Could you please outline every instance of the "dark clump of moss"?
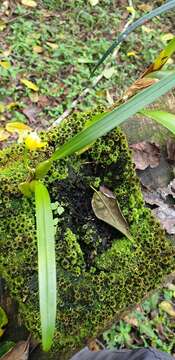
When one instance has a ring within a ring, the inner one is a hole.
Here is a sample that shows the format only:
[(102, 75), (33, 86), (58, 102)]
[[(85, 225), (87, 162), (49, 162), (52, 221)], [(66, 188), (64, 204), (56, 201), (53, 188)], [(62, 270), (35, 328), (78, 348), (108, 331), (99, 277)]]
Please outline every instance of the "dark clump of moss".
[[(129, 306), (141, 300), (149, 291), (157, 286), (165, 275), (175, 268), (174, 263), (174, 250), (156, 221), (144, 204), (126, 140), (120, 129), (116, 129), (109, 134), (96, 141), (88, 151), (54, 163), (50, 171), (44, 180), (48, 188), (53, 203), (56, 239), (57, 277), (58, 294), (57, 309), (57, 327), (51, 357), (54, 352), (70, 353), (81, 346), (84, 339), (97, 335), (124, 310)], [(1, 203), (0, 212), (0, 272), (7, 282), (11, 295), (19, 302), (19, 309), (26, 325), (36, 337), (40, 339), (40, 330), (37, 276), (37, 251), (34, 201), (23, 197), (18, 189), (19, 182), (25, 181), (28, 177), (22, 161), (23, 147), (18, 145), (0, 152), (0, 199)], [(133, 243), (115, 229), (96, 218), (92, 210), (91, 203), (93, 192), (91, 185), (97, 188), (102, 184), (114, 192), (124, 215), (128, 222), (133, 239)], [(92, 112), (84, 114), (74, 114), (57, 129), (42, 135), (48, 142), (48, 146), (45, 151), (33, 153), (30, 158), (30, 166), (34, 167), (40, 161), (47, 158), (53, 150), (82, 129), (86, 121), (91, 118)]]

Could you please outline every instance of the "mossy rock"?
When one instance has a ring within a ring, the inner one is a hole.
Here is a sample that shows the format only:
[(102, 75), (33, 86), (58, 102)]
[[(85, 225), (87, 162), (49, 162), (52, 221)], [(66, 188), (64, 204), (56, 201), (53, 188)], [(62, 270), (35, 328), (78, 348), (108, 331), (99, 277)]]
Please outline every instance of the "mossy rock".
[[(158, 286), (165, 275), (175, 269), (174, 260), (174, 250), (171, 244), (165, 237), (162, 229), (152, 215), (149, 209), (145, 208), (139, 184), (125, 136), (120, 129), (116, 129), (107, 135), (97, 140), (89, 150), (80, 155), (75, 155), (65, 159), (55, 162), (44, 181), (48, 188), (53, 203), (55, 220), (58, 298), (57, 313), (57, 324), (53, 348), (49, 356), (53, 358), (57, 351), (65, 359), (77, 349), (82, 347), (84, 340), (99, 334), (125, 310), (130, 306), (141, 301), (148, 292)], [(11, 295), (18, 301), (20, 313), (27, 327), (37, 339), (40, 339), (39, 304), (38, 295), (37, 252), (34, 200), (23, 197), (17, 186), (28, 178), (23, 162), (23, 145), (15, 145), (0, 152), (0, 244), (1, 248), (0, 257), (0, 273), (6, 281)], [(91, 203), (93, 192), (91, 185), (97, 188), (101, 185), (105, 185), (115, 194), (123, 214), (127, 221), (133, 238), (133, 242), (126, 238), (114, 228), (97, 219), (92, 210)], [(49, 142), (46, 150), (30, 154), (30, 167), (34, 167), (38, 162), (47, 158), (56, 148), (83, 128), (86, 121), (92, 117), (92, 113), (76, 113), (57, 128), (47, 133), (42, 134), (43, 138)]]

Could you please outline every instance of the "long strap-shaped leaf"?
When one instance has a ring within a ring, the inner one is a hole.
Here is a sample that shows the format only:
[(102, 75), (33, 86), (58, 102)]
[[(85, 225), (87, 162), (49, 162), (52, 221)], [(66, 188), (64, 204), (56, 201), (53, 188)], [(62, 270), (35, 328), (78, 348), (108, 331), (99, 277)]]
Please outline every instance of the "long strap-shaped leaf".
[(160, 124), (165, 127), (174, 134), (175, 134), (175, 114), (167, 112), (168, 111), (156, 110), (149, 110), (145, 109), (146, 110), (142, 110), (140, 113), (156, 121)]
[(53, 219), (49, 194), (46, 187), (39, 181), (35, 181), (35, 187), (34, 185), (35, 193), (36, 219), (37, 229), (38, 255), (39, 279), (39, 290), (40, 312), (41, 321), (42, 337), (42, 343), (44, 351), (48, 351), (51, 346), (54, 333), (56, 317), (56, 268), (55, 255), (54, 232), (54, 228)]
[(104, 135), (122, 123), (137, 112), (153, 102), (158, 98), (163, 95), (174, 87), (175, 87), (175, 76), (169, 75), (140, 93), (132, 98), (126, 103), (120, 106), (116, 109), (106, 115), (100, 120), (94, 123), (90, 126), (82, 131), (67, 142), (54, 152), (51, 158), (51, 161), (57, 160), (65, 157), (81, 149), (90, 144), (98, 138)]
[(111, 112), (106, 114), (103, 118), (98, 121), (94, 123), (92, 118), (92, 125), (80, 132), (54, 152), (50, 159), (40, 163), (36, 168), (35, 175), (36, 178), (39, 179), (45, 176), (49, 170), (51, 166), (53, 161), (63, 158), (72, 154), (79, 151), (95, 141), (98, 138), (104, 135), (113, 129), (118, 126), (130, 117), (135, 114), (141, 110), (146, 106), (154, 102), (158, 98), (175, 87), (175, 75), (170, 74), (162, 79), (157, 83), (144, 90)]
[(148, 21), (157, 16), (158, 16), (163, 13), (169, 11), (175, 7), (175, 0), (171, 0), (169, 1), (168, 1), (163, 5), (153, 10), (147, 14), (140, 18), (129, 26), (128, 27), (125, 31), (121, 33), (118, 37), (112, 44), (104, 54), (93, 69), (91, 75), (93, 75), (95, 71), (105, 60), (113, 51), (116, 47), (126, 39), (130, 33), (140, 26), (144, 24)]

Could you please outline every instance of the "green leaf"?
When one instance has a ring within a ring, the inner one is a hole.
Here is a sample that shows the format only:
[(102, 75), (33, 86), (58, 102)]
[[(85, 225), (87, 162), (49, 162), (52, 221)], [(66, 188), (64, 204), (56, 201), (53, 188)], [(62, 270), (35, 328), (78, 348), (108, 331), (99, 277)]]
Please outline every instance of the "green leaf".
[(0, 307), (0, 337), (3, 335), (4, 331), (4, 329), (3, 329), (6, 324), (7, 326), (8, 320), (7, 316), (6, 314), (2, 307)]
[(22, 182), (24, 183), (20, 183), (18, 186), (19, 189), (23, 195), (29, 198), (31, 198), (33, 196), (33, 192), (31, 188), (31, 186), (29, 182)]
[(141, 334), (145, 334), (148, 337), (152, 339), (153, 337), (153, 340), (156, 336), (156, 334), (155, 334), (153, 329), (152, 328), (150, 323), (148, 322), (141, 322), (139, 326), (139, 329)]
[(163, 95), (175, 86), (175, 76), (170, 75), (165, 78), (161, 80), (157, 83), (144, 90), (132, 98), (127, 102), (106, 115), (100, 120), (96, 122), (76, 135), (71, 139), (54, 152), (51, 157), (51, 161), (54, 161), (63, 158), (76, 152), (90, 144), (98, 138), (104, 135), (113, 129), (118, 126), (130, 117), (145, 107), (153, 102), (158, 98)]
[(170, 113), (165, 111), (157, 110), (144, 110), (140, 111), (141, 114), (146, 116), (156, 121), (160, 124), (167, 128), (169, 130), (174, 134), (175, 134), (175, 114)]
[(103, 74), (103, 75), (106, 79), (110, 79), (115, 73), (116, 71), (115, 67), (112, 67), (104, 69)]
[(44, 351), (48, 351), (51, 346), (55, 328), (56, 316), (56, 269), (55, 252), (54, 229), (53, 217), (52, 214), (50, 197), (46, 187), (39, 181), (35, 181), (35, 196), (36, 216), (37, 232), (38, 254), (39, 280), (39, 289), (40, 311), (41, 322), (42, 336), (42, 343)]
[(137, 20), (129, 26), (128, 26), (126, 30), (122, 32), (109, 48), (107, 50), (98, 62), (97, 64), (92, 71), (91, 75), (93, 75), (96, 70), (106, 59), (113, 51), (119, 44), (126, 40), (129, 34), (140, 26), (145, 24), (148, 20), (150, 20), (155, 17), (158, 16), (163, 13), (169, 11), (175, 7), (175, 0), (170, 0), (161, 6), (157, 8), (146, 14), (142, 17)]
[(167, 61), (173, 54), (175, 51), (175, 36), (161, 52), (156, 59), (153, 64), (153, 71), (159, 70)]
[(36, 174), (36, 179), (39, 179), (43, 177), (47, 174), (51, 167), (52, 163), (53, 162), (49, 160), (45, 160), (47, 161), (44, 161), (38, 164), (37, 168), (36, 169), (35, 176)]
[(6, 341), (2, 343), (1, 342), (0, 349), (0, 358), (4, 355), (11, 349), (15, 346), (15, 343), (11, 341)]
[(168, 76), (169, 75), (173, 76), (175, 75), (175, 71), (171, 70), (160, 70), (158, 71), (149, 73), (149, 74), (144, 77), (149, 78), (155, 78), (160, 80)]

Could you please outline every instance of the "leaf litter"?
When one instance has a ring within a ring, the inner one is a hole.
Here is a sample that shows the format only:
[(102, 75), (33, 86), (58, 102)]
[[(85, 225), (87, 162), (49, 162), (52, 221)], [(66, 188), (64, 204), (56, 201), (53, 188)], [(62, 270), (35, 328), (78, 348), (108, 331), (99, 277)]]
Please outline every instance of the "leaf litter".
[(144, 170), (148, 167), (151, 166), (149, 167), (153, 168), (158, 166), (160, 162), (160, 149), (159, 145), (152, 142), (144, 141), (142, 142), (130, 145), (130, 147), (133, 151), (134, 162), (137, 170)]

